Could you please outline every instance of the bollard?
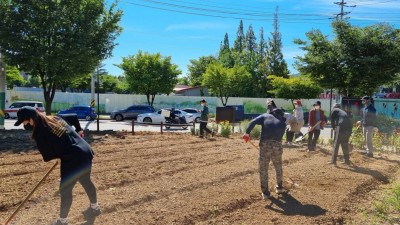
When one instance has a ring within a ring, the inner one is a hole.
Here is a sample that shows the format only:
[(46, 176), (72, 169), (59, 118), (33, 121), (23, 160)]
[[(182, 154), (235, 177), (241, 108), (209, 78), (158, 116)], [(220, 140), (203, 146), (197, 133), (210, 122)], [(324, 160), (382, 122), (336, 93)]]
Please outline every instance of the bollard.
[(163, 133), (163, 122), (159, 123), (161, 124), (160, 128), (161, 136)]
[(135, 123), (133, 119), (132, 120), (132, 135), (135, 135), (134, 128), (134, 123)]

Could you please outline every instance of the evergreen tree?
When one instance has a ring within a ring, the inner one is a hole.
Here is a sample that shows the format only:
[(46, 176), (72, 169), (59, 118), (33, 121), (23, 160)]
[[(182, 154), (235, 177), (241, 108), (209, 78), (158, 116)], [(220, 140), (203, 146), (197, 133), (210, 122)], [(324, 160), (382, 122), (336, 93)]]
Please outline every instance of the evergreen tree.
[(222, 43), (220, 48), (220, 52), (227, 49), (229, 50), (230, 48), (228, 33), (225, 33), (224, 39), (223, 43)]
[(218, 56), (218, 60), (224, 67), (231, 68), (234, 66), (234, 61), (232, 56), (230, 47), (229, 42), (229, 38), (227, 32), (224, 37), (224, 41), (221, 44)]
[(251, 24), (250, 24), (245, 37), (245, 49), (251, 53), (256, 53), (257, 49), (256, 38)]
[(281, 33), (279, 32), (278, 19), (278, 8), (277, 6), (275, 11), (274, 18), (274, 30), (275, 31), (271, 32), (272, 38), (269, 38), (269, 42), (268, 44), (269, 50), (267, 56), (269, 67), (271, 74), (287, 78), (289, 74), (285, 60), (283, 59)]
[(237, 35), (236, 39), (234, 43), (234, 51), (238, 52), (242, 52), (245, 46), (245, 38), (243, 28), (243, 21), (241, 20), (237, 31)]
[(266, 46), (267, 48), (266, 43), (264, 37), (264, 32), (263, 27), (261, 27), (260, 32), (260, 40), (258, 45), (258, 49), (259, 57), (260, 62), (262, 62), (266, 56)]

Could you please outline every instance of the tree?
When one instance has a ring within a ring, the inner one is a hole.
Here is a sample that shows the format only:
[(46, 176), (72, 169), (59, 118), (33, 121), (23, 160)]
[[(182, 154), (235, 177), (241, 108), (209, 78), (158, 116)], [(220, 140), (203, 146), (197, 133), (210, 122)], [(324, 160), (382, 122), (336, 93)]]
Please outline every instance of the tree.
[(245, 37), (245, 49), (248, 51), (252, 53), (256, 53), (257, 51), (256, 37), (255, 36), (254, 31), (251, 24), (250, 24)]
[(23, 70), (40, 78), (40, 82), (44, 92), (44, 97), (46, 104), (46, 113), (51, 114), (51, 105), (54, 98), (56, 88), (62, 83), (92, 72), (100, 61), (110, 56), (115, 45), (114, 41), (122, 30), (118, 25), (123, 12), (115, 9), (116, 3), (112, 4), (107, 10), (107, 4), (102, 0), (96, 0), (84, 1), (80, 0), (62, 1), (24, 1), (10, 0), (0, 2), (0, 39), (1, 53), (5, 55), (6, 62), (10, 65), (17, 65)]
[(265, 42), (264, 35), (264, 31), (262, 27), (260, 29), (260, 40), (258, 46), (258, 51), (260, 63), (262, 63), (263, 62), (265, 57), (266, 57), (266, 48), (267, 46)]
[(277, 6), (275, 11), (274, 18), (274, 30), (271, 34), (272, 38), (269, 38), (269, 42), (268, 43), (269, 49), (267, 55), (270, 73), (277, 76), (288, 77), (289, 73), (289, 70), (287, 69), (287, 65), (284, 59), (283, 60), (281, 34), (279, 30), (278, 19), (278, 8)]
[(26, 83), (25, 82), (24, 87), (40, 87), (40, 81), (38, 77), (30, 76)]
[(245, 40), (244, 31), (243, 22), (241, 19), (240, 22), (237, 32), (236, 40), (235, 40), (233, 49), (237, 52), (242, 52), (245, 47)]
[(290, 99), (292, 103), (294, 99), (302, 98), (303, 99), (309, 99), (318, 97), (323, 90), (314, 82), (310, 79), (306, 77), (302, 76), (297, 77), (291, 76), (288, 78), (280, 77), (275, 75), (271, 75), (267, 77), (271, 80), (271, 84), (274, 90), (268, 91), (276, 96), (275, 97), (279, 98)]
[(185, 85), (189, 85), (189, 78), (186, 76), (182, 77), (179, 77), (178, 80), (178, 84)]
[(138, 94), (145, 94), (147, 98), (148, 104), (152, 106), (155, 98), (155, 94), (170, 94), (178, 81), (178, 77), (181, 73), (176, 64), (171, 63), (171, 57), (164, 57), (159, 53), (153, 54), (139, 52), (135, 55), (122, 58), (122, 64), (118, 65), (124, 72), (131, 91)]
[[(214, 56), (203, 56), (196, 60), (194, 59), (190, 60), (191, 65), (188, 65), (188, 73), (189, 71), (188, 78), (189, 84), (192, 86), (201, 86), (203, 82), (203, 74), (205, 73), (208, 66), (213, 63), (217, 61), (216, 60)], [(201, 96), (204, 96), (204, 93), (203, 86), (200, 90)]]
[(13, 66), (7, 66), (6, 69), (6, 84), (9, 88), (13, 88), (15, 86), (23, 86), (26, 82), (22, 76), (21, 76), (20, 72), (17, 67)]
[(230, 96), (240, 96), (243, 89), (241, 85), (246, 82), (250, 79), (250, 74), (247, 72), (245, 67), (241, 66), (236, 66), (232, 68), (227, 68), (217, 62), (210, 65), (207, 69), (205, 75), (204, 73), (203, 85), (207, 86), (211, 94), (212, 94), (220, 98), (222, 104), (223, 104), (225, 107)]
[(330, 85), (333, 88), (337, 88), (342, 93), (348, 96), (361, 96), (367, 94), (372, 94), (375, 89), (380, 86), (396, 79), (396, 74), (400, 72), (400, 64), (398, 59), (400, 54), (400, 38), (398, 30), (387, 24), (378, 24), (362, 28), (350, 25), (349, 22), (337, 21), (332, 23), (333, 30), (335, 35), (334, 39), (330, 40), (319, 31), (315, 30), (307, 33), (308, 42), (297, 40), (294, 42), (305, 46), (301, 48), (307, 53), (302, 57), (297, 57), (296, 65), (299, 71), (310, 76), (325, 87)]
[(232, 57), (232, 55), (229, 42), (229, 38), (227, 33), (225, 33), (223, 44), (222, 43), (218, 54), (218, 60), (223, 66), (231, 68), (234, 64), (234, 60)]

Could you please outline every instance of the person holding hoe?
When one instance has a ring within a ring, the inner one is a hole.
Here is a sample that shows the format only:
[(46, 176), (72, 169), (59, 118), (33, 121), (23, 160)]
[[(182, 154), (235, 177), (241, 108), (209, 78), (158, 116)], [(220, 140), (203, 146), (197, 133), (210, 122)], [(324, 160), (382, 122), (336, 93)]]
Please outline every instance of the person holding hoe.
[(277, 184), (275, 190), (277, 194), (283, 193), (283, 182), (282, 159), (283, 148), (282, 147), (282, 138), (285, 132), (286, 126), (284, 115), (284, 113), (281, 109), (275, 108), (269, 113), (265, 113), (252, 120), (249, 124), (243, 137), (243, 141), (248, 142), (250, 138), (249, 134), (256, 125), (261, 125), (262, 128), (259, 146), (259, 165), (260, 179), (262, 194), (263, 199), (267, 199), (271, 197), (271, 195), (268, 186), (268, 169), (270, 161), (272, 160), (276, 173), (276, 178)]
[(92, 220), (97, 216), (101, 214), (100, 208), (97, 202), (97, 195), (96, 188), (91, 179), (92, 160), (94, 154), (89, 144), (66, 122), (59, 117), (47, 116), (36, 111), (35, 108), (26, 106), (21, 108), (17, 113), (18, 121), (13, 125), (18, 126), (22, 124), (26, 130), (32, 131), (32, 137), (35, 141), (40, 152), (45, 162), (55, 159), (60, 159), (61, 163), (61, 170), (60, 193), (61, 197), (60, 210), (60, 218), (55, 221), (52, 225), (68, 225), (67, 217), (69, 213), (72, 202), (72, 191), (74, 186), (78, 182), (82, 185), (90, 200), (90, 206), (82, 212), (86, 220)]

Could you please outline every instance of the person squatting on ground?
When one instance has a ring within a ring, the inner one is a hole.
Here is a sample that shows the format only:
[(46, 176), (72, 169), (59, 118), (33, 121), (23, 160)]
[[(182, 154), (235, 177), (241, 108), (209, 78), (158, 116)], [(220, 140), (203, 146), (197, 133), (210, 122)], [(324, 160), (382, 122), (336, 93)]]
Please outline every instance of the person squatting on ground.
[(332, 153), (332, 158), (330, 162), (330, 164), (336, 165), (336, 164), (338, 153), (339, 146), (341, 146), (343, 154), (345, 164), (350, 165), (349, 152), (349, 139), (351, 135), (352, 131), (352, 123), (351, 119), (345, 111), (340, 108), (340, 105), (335, 105), (331, 113), (331, 123), (332, 127), (335, 131), (335, 138)]
[(55, 225), (68, 225), (67, 217), (72, 203), (72, 191), (74, 186), (78, 182), (82, 185), (88, 196), (90, 201), (90, 206), (82, 212), (86, 220), (91, 220), (102, 213), (97, 202), (97, 197), (96, 188), (91, 179), (91, 172), (93, 155), (93, 151), (87, 142), (67, 124), (64, 120), (59, 117), (47, 116), (38, 112), (32, 107), (22, 107), (17, 113), (18, 121), (13, 125), (18, 126), (23, 123), (25, 130), (32, 130), (32, 137), (35, 141), (44, 161), (47, 162), (54, 159), (60, 159), (61, 163), (61, 170), (60, 193), (61, 197), (60, 212), (60, 218), (52, 224)]
[[(320, 135), (320, 131), (323, 129), (326, 122), (326, 118), (324, 114), (324, 112), (321, 108), (321, 101), (317, 101), (313, 104), (314, 108), (310, 110), (309, 115), (309, 120), (308, 118), (309, 123), (308, 144), (308, 151), (315, 151), (317, 141)], [(320, 121), (321, 121), (317, 126), (316, 124)]]
[(362, 102), (365, 106), (362, 110), (363, 115), (362, 116), (362, 120), (357, 122), (357, 126), (362, 124), (365, 143), (366, 143), (366, 156), (371, 157), (373, 157), (373, 136), (374, 128), (377, 125), (376, 110), (372, 103), (372, 98), (368, 96), (364, 96), (363, 98), (362, 96)]
[(294, 103), (295, 107), (293, 111), (293, 119), (288, 122), (289, 126), (289, 127), (286, 132), (286, 139), (287, 143), (289, 146), (292, 145), (293, 139), (296, 134), (296, 138), (300, 133), (300, 131), (303, 125), (304, 125), (304, 121), (303, 110), (301, 102), (298, 98), (297, 100), (294, 101)]
[(201, 111), (200, 122), (200, 136), (198, 137), (203, 138), (204, 136), (204, 131), (208, 132), (209, 133), (213, 136), (215, 134), (211, 130), (207, 128), (207, 125), (209, 117), (209, 111), (208, 107), (206, 103), (206, 100), (202, 99), (200, 102), (202, 107)]
[(283, 193), (283, 185), (282, 156), (283, 151), (282, 146), (282, 138), (285, 132), (286, 126), (284, 115), (284, 112), (280, 109), (274, 109), (269, 113), (265, 113), (252, 120), (249, 124), (245, 134), (243, 136), (243, 140), (246, 142), (250, 140), (249, 134), (256, 125), (261, 125), (262, 128), (259, 146), (259, 164), (260, 180), (263, 199), (269, 199), (271, 195), (268, 186), (268, 169), (270, 161), (272, 160), (276, 173), (276, 179), (277, 183), (276, 188), (276, 193), (280, 194)]

